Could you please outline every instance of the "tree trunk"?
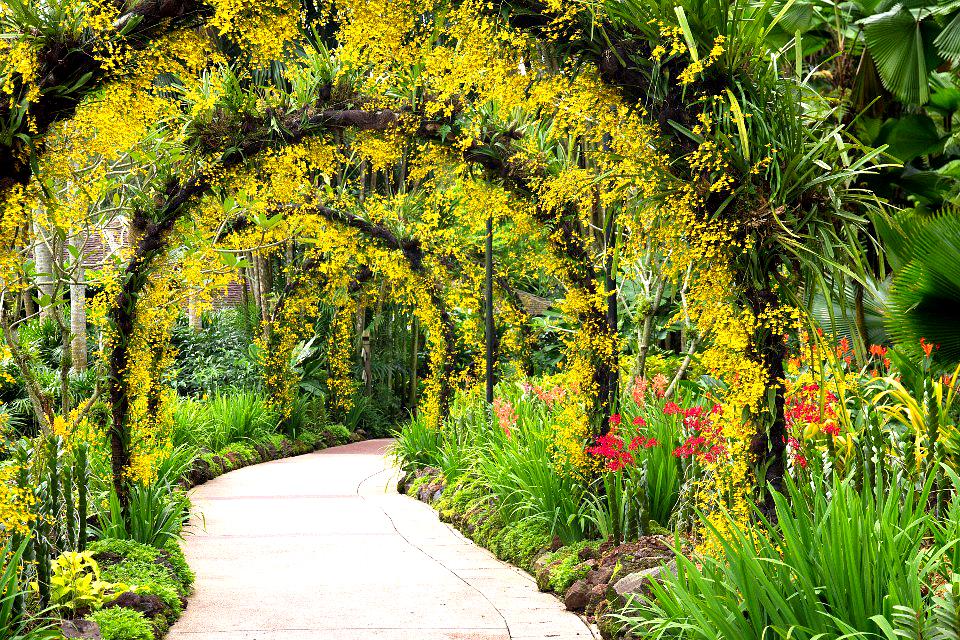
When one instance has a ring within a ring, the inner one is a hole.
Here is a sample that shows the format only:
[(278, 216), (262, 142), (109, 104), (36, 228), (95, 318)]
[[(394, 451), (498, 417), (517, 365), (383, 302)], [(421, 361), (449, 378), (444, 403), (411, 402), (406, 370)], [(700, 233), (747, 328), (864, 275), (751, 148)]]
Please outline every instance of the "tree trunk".
[(645, 376), (645, 366), (651, 342), (654, 318), (659, 309), (666, 283), (665, 279), (661, 278), (657, 284), (652, 301), (649, 308), (645, 314), (640, 339), (638, 361), (636, 368), (636, 374), (639, 378)]
[(52, 300), (54, 292), (53, 267), (53, 256), (44, 231), (38, 224), (34, 225), (35, 238), (34, 251), (37, 287), (41, 299), (40, 310), (41, 317), (45, 319), (50, 318), (53, 311)]
[(252, 336), (252, 332), (250, 320), (250, 284), (248, 276), (248, 269), (242, 266), (239, 270), (239, 278), (241, 290), (241, 295), (242, 315), (246, 336)]
[(372, 396), (372, 361), (371, 338), (369, 330), (364, 330), (362, 334), (361, 341), (363, 372), (365, 388), (365, 392), (367, 396)]
[(198, 309), (198, 306), (195, 293), (188, 296), (187, 304), (188, 318), (188, 325), (191, 330), (198, 333), (202, 328), (201, 323), (201, 316)]
[[(774, 505), (770, 489), (782, 493), (785, 487), (784, 478), (786, 467), (787, 430), (784, 411), (785, 403), (785, 389), (782, 381), (785, 377), (784, 362), (787, 355), (787, 347), (782, 335), (763, 329), (754, 335), (755, 357), (761, 358), (767, 373), (766, 388), (774, 392), (772, 406), (763, 406), (757, 415), (757, 429), (750, 449), (758, 466), (765, 469), (763, 492), (764, 497), (762, 509), (767, 517), (775, 517)], [(756, 318), (774, 314), (779, 305), (777, 294), (769, 289), (759, 290), (752, 289), (746, 292), (746, 298)]]
[(410, 381), (408, 393), (408, 407), (412, 415), (415, 415), (417, 402), (417, 375), (419, 347), (419, 334), (420, 330), (418, 317), (414, 316), (411, 323), (411, 333), (410, 374)]
[(268, 257), (258, 255), (255, 257), (257, 267), (261, 320), (262, 324), (261, 328), (264, 341), (269, 344), (271, 337), (271, 333), (270, 320), (272, 312), (269, 301), (272, 287), (271, 268), (270, 261)]
[(615, 214), (611, 213), (610, 217), (605, 226), (604, 233), (605, 237), (604, 288), (607, 303), (606, 308), (607, 331), (612, 344), (607, 373), (607, 381), (606, 414), (611, 415), (617, 412), (619, 407), (619, 351), (618, 347), (619, 329), (616, 269), (614, 257), (614, 251), (616, 239), (616, 223)]
[(33, 297), (33, 288), (27, 285), (22, 292), (23, 314), (23, 318), (29, 318), (33, 316), (37, 313), (37, 308), (36, 303)]
[(86, 370), (88, 365), (87, 348), (86, 307), (86, 290), (83, 248), (84, 243), (80, 237), (74, 241), (74, 245), (78, 250), (74, 259), (70, 288), (70, 328), (71, 340), (70, 347), (73, 372), (80, 372)]

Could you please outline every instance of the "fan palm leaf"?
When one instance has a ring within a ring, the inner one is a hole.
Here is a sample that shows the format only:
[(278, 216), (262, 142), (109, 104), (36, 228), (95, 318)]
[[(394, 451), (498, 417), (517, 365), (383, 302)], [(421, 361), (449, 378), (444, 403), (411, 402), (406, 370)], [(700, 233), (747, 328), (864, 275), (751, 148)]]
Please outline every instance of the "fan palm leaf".
[(947, 366), (960, 363), (960, 214), (952, 212), (927, 220), (910, 244), (912, 257), (895, 275), (891, 287), (886, 325), (890, 335), (906, 350), (920, 356), (922, 338), (940, 347), (933, 352), (934, 362)]

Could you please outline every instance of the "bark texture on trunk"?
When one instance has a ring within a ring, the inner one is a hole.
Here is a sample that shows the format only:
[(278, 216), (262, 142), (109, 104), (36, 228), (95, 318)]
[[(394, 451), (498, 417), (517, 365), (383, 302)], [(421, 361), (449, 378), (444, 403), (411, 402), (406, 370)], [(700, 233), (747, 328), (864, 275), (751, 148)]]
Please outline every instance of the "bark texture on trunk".
[(35, 235), (34, 254), (36, 277), (36, 284), (41, 301), (40, 306), (40, 313), (42, 318), (47, 319), (52, 317), (53, 308), (51, 302), (54, 292), (53, 265), (53, 255), (44, 229), (35, 223), (34, 230)]
[(73, 371), (78, 372), (86, 370), (88, 365), (86, 313), (86, 289), (85, 270), (82, 265), (83, 261), (83, 240), (79, 238), (73, 244), (78, 250), (71, 269), (73, 276), (70, 285), (70, 331), (71, 337), (70, 348)]
[(201, 316), (199, 312), (197, 300), (195, 293), (188, 296), (187, 304), (188, 308), (188, 325), (191, 330), (198, 333), (201, 329)]

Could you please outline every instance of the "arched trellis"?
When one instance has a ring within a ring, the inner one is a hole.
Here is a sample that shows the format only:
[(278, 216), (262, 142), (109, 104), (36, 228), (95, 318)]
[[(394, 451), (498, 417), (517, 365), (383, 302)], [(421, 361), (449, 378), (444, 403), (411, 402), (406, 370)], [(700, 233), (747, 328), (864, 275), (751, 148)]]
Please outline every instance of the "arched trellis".
[[(569, 307), (582, 326), (579, 335), (590, 338), (570, 348), (570, 357), (581, 378), (580, 392), (599, 401), (593, 412), (595, 426), (602, 429), (616, 394), (616, 326), (597, 301), (613, 293), (598, 272), (579, 223), (582, 213), (573, 200), (562, 205), (540, 206), (537, 177), (511, 161), (514, 143), (524, 136), (515, 130), (487, 133), (470, 143), (462, 144), (470, 136), (451, 124), (451, 118), (427, 118), (421, 115), (390, 110), (324, 109), (322, 102), (286, 115), (278, 127), (267, 123), (247, 137), (239, 146), (221, 156), (217, 165), (220, 170), (234, 167), (268, 149), (288, 146), (328, 130), (397, 131), (416, 139), (458, 149), (466, 165), (478, 165), (534, 206), (533, 220), (543, 228), (556, 273), (577, 302)], [(170, 230), (187, 209), (187, 203), (211, 189), (209, 174), (200, 173), (182, 183), (168, 185), (166, 202), (153, 217), (140, 212), (134, 215), (134, 226), (140, 241), (121, 278), (120, 290), (109, 316), (116, 335), (112, 345), (110, 394), (113, 407), (111, 431), (114, 483), (123, 505), (127, 497), (123, 472), (129, 465), (128, 389), (124, 380), (130, 337), (135, 329), (136, 300), (142, 291), (153, 262), (165, 249)], [(411, 273), (422, 274), (425, 268), (412, 252), (412, 246), (372, 225), (364, 228), (371, 239), (390, 249), (403, 253)], [(317, 209), (318, 213), (356, 230), (368, 223), (335, 211)], [(427, 288), (425, 306), (443, 309), (438, 282)], [(448, 315), (442, 323), (445, 345), (454, 345), (454, 331)], [(437, 399), (441, 407), (449, 402), (450, 387), (442, 385)], [(452, 358), (446, 359), (444, 367), (452, 366)]]
[[(175, 223), (186, 210), (189, 200), (209, 190), (209, 181), (196, 176), (178, 189), (171, 189), (172, 196), (160, 213), (158, 222), (147, 220), (143, 215), (134, 218), (134, 227), (141, 240), (125, 271), (122, 287), (112, 311), (112, 323), (118, 334), (111, 353), (110, 362), (112, 375), (110, 389), (112, 409), (111, 441), (112, 467), (118, 496), (125, 496), (125, 473), (130, 464), (129, 394), (124, 375), (128, 367), (129, 341), (135, 330), (135, 303), (147, 282), (151, 265), (166, 249), (166, 241)], [(430, 332), (431, 337), (435, 336), (433, 352), (437, 366), (432, 367), (431, 384), (436, 391), (436, 418), (445, 414), (451, 398), (455, 358), (456, 329), (442, 296), (437, 276), (427, 268), (422, 250), (416, 241), (400, 239), (384, 226), (373, 224), (353, 214), (338, 211), (322, 205), (313, 205), (310, 210), (328, 221), (360, 232), (366, 240), (390, 253), (389, 260), (398, 254), (403, 257), (409, 272), (406, 284), (422, 288), (426, 299), (410, 298), (411, 307), (425, 325), (439, 328)], [(561, 239), (552, 243), (554, 248), (569, 264), (569, 282), (581, 287), (591, 295), (596, 293), (596, 281), (585, 264), (590, 256), (577, 240), (572, 220), (566, 218)], [(309, 259), (297, 277), (291, 280), (292, 290), (282, 297), (274, 316), (279, 324), (285, 324), (283, 315), (296, 289), (320, 262)], [(603, 316), (588, 310), (581, 319), (587, 330), (603, 331), (605, 323)], [(549, 214), (541, 213), (537, 218), (542, 222), (553, 221)], [(233, 156), (222, 162), (226, 167), (233, 162)], [(250, 147), (245, 155), (255, 155), (256, 150)], [(450, 261), (451, 257), (439, 257), (438, 261)], [(374, 270), (375, 264), (363, 265)]]
[[(357, 232), (364, 241), (382, 249), (372, 261), (369, 254), (357, 269), (350, 289), (356, 289), (377, 274), (392, 280), (402, 280), (400, 300), (423, 325), (432, 329), (427, 333), (432, 343), (431, 374), (427, 386), (435, 391), (435, 397), (429, 398), (434, 410), (431, 418), (436, 421), (446, 417), (453, 390), (456, 362), (460, 360), (457, 350), (457, 329), (442, 293), (441, 280), (462, 269), (462, 265), (453, 255), (427, 255), (419, 241), (399, 237), (385, 225), (373, 223), (355, 214), (316, 204), (301, 208), (332, 224)], [(269, 349), (271, 362), (276, 366), (283, 366), (288, 360), (292, 337), (303, 337), (301, 327), (288, 312), (289, 306), (304, 295), (302, 291), (316, 285), (322, 258), (308, 257), (290, 277), (272, 313)], [(498, 278), (497, 283), (503, 295), (513, 304), (519, 306), (521, 302), (517, 293), (504, 278)], [(384, 269), (382, 262), (386, 260), (393, 265), (396, 257), (402, 258), (407, 268), (398, 273), (395, 267)], [(418, 298), (418, 293), (425, 294), (428, 304)], [(268, 372), (268, 376), (279, 376), (279, 372)], [(438, 273), (434, 270), (441, 267), (445, 273)], [(281, 395), (285, 392), (275, 388)]]
[[(438, 276), (428, 268), (420, 244), (414, 240), (400, 239), (385, 226), (371, 223), (352, 213), (338, 211), (322, 205), (311, 205), (303, 208), (331, 224), (354, 230), (379, 251), (366, 251), (356, 265), (352, 285), (355, 289), (376, 274), (384, 275), (400, 285), (395, 291), (415, 316), (428, 328), (428, 336), (432, 347), (430, 388), (435, 388), (436, 420), (446, 414), (452, 394), (451, 381), (454, 376), (456, 357), (456, 328), (442, 295)], [(301, 299), (311, 297), (320, 277), (318, 272), (323, 262), (322, 256), (306, 257), (296, 273), (291, 276), (275, 307), (270, 321), (273, 326), (269, 346), (269, 364), (273, 369), (286, 366), (291, 350), (298, 339), (305, 336), (302, 318), (291, 314), (291, 306), (298, 315), (302, 310), (298, 303)], [(270, 369), (267, 377), (282, 380), (283, 372)], [(401, 256), (406, 267), (398, 269), (394, 259)], [(272, 392), (285, 395), (284, 388), (274, 388)], [(392, 263), (385, 269), (385, 262)]]

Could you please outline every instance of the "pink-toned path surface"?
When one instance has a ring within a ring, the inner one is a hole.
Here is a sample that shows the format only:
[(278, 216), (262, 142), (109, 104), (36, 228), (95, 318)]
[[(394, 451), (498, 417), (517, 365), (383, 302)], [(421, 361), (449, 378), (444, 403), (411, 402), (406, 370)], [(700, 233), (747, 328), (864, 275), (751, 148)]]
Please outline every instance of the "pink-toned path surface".
[(582, 639), (594, 637), (581, 618), (567, 612), (554, 597), (538, 592), (532, 577), (503, 563), (441, 522), (429, 506), (394, 492), (394, 473), (383, 455), (391, 441), (379, 440), (328, 449), (314, 454), (244, 468), (211, 481), (192, 492), (195, 509), (194, 525), (183, 546), (197, 577), (196, 589), (182, 618), (172, 628), (169, 640), (428, 640)]

